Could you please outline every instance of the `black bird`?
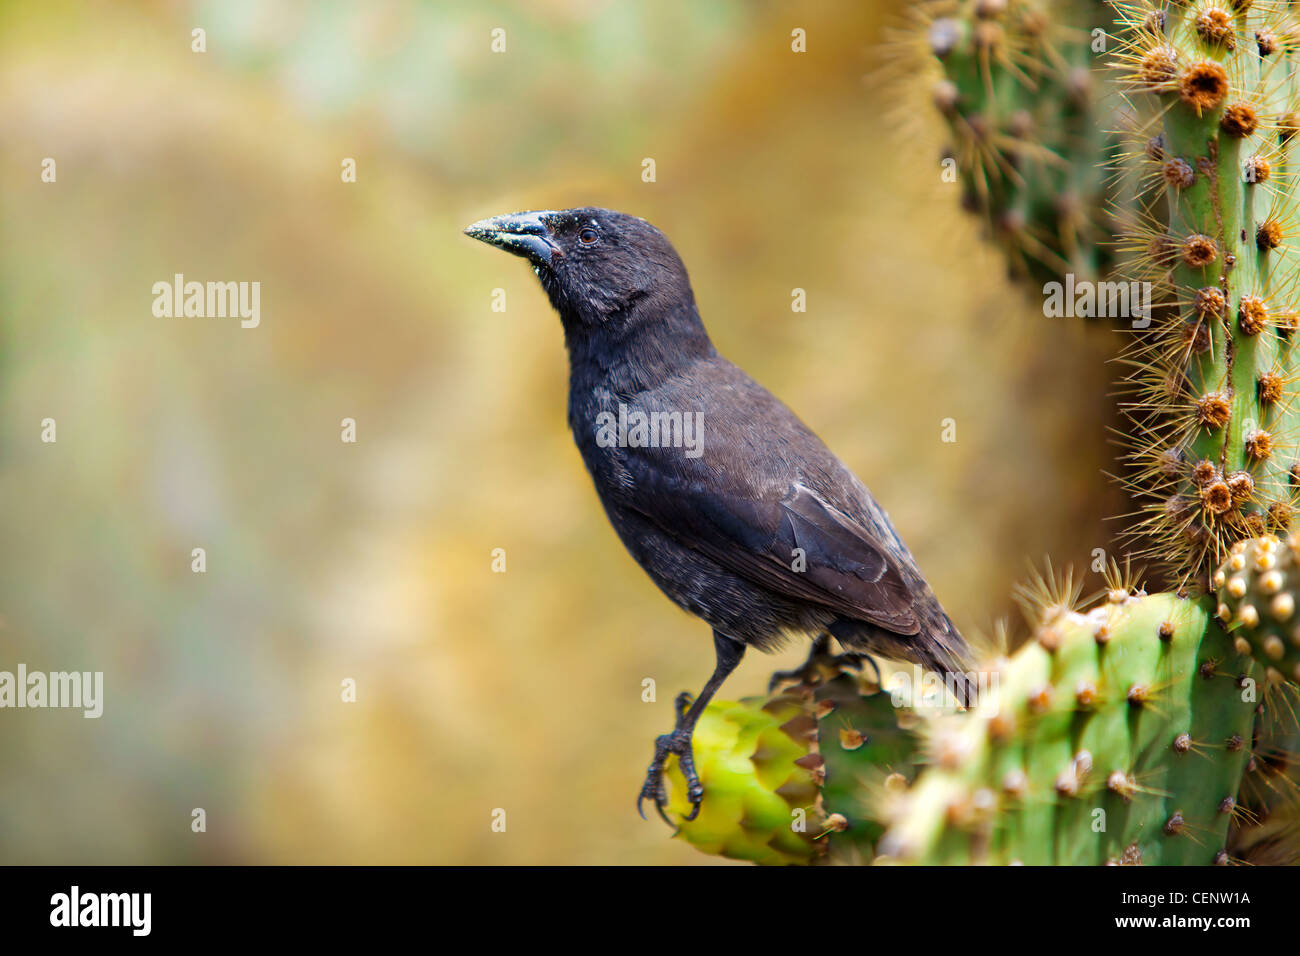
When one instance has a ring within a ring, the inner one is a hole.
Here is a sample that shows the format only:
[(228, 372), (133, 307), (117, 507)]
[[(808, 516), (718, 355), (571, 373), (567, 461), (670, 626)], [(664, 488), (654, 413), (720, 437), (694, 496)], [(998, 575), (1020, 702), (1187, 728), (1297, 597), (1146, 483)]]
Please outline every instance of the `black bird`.
[(662, 774), (668, 754), (676, 754), (689, 788), (693, 819), (703, 798), (690, 743), (699, 714), (750, 646), (773, 651), (788, 634), (831, 635), (846, 648), (914, 662), (941, 673), (964, 702), (969, 648), (938, 602), (891, 522), (861, 481), (784, 404), (716, 351), (701, 321), (685, 267), (665, 235), (643, 219), (597, 207), (560, 211), (533, 211), (487, 219), (467, 227), (466, 235), (528, 259), (562, 321), (570, 364), (569, 425), (609, 519), (628, 551), (668, 597), (713, 627), (716, 670), (689, 708), (679, 699), (675, 729), (659, 737), (637, 805), (651, 799), (665, 820)]

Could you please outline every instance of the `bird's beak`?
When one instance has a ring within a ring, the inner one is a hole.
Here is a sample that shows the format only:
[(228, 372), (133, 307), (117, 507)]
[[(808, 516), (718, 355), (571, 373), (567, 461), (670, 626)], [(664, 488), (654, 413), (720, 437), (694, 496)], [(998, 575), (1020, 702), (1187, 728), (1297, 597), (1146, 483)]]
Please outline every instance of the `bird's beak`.
[(495, 217), (476, 222), (464, 230), (466, 235), (528, 259), (536, 265), (551, 265), (554, 257), (564, 254), (551, 238), (551, 231), (547, 223), (549, 218), (556, 214), (551, 211), (531, 211)]

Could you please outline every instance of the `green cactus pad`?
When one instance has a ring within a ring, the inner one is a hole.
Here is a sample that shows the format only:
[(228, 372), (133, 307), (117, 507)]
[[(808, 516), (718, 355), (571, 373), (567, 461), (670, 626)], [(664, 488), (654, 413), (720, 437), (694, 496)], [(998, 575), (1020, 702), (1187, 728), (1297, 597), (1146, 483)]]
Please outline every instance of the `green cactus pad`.
[(1226, 862), (1225, 843), (1250, 745), (1255, 706), (1238, 684), (1253, 667), (1199, 604), (1169, 595), (1119, 596), (1085, 614), (1062, 609), (1039, 623), (1033, 641), (994, 666), (992, 687), (975, 712), (935, 719), (927, 729), (925, 750), (930, 764), (912, 789), (889, 797), (881, 813), (891, 823), (880, 843), (881, 862), (1032, 864), (1174, 864)]
[(809, 700), (786, 694), (770, 698), (749, 698), (736, 702), (714, 701), (706, 708), (694, 731), (693, 750), (696, 767), (706, 795), (696, 820), (684, 819), (690, 808), (685, 781), (675, 757), (670, 757), (665, 767), (669, 816), (679, 824), (678, 835), (706, 853), (763, 864), (808, 864), (825, 849), (818, 839), (823, 829), (818, 803), (821, 760), (816, 751), (816, 726)]
[(830, 863), (866, 863), (873, 858), (884, 826), (875, 810), (876, 802), (863, 794), (883, 794), (911, 784), (918, 774), (916, 729), (921, 721), (906, 700), (898, 700), (854, 675), (843, 673), (816, 690), (819, 750), (824, 762), (822, 805), (828, 820), (827, 837), (830, 844)]

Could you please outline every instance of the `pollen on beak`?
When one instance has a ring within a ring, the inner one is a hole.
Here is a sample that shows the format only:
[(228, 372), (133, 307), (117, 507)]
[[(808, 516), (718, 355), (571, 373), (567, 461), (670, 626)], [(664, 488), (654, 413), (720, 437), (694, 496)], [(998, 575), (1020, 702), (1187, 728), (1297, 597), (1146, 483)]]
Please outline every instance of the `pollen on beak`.
[(485, 219), (471, 225), (464, 230), (466, 235), (527, 259), (536, 265), (550, 265), (554, 257), (563, 254), (552, 238), (548, 218), (556, 214), (550, 211), (529, 211)]

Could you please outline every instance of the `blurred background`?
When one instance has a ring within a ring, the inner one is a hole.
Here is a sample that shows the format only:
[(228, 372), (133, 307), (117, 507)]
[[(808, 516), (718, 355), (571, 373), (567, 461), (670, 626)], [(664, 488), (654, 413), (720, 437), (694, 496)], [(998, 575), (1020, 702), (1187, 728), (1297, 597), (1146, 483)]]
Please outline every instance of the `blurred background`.
[[(8, 863), (712, 863), (632, 807), (656, 735), (670, 728), (674, 693), (700, 688), (713, 663), (708, 627), (674, 608), (645, 578), (610, 530), (565, 425), (567, 367), (559, 326), (527, 265), (461, 235), (472, 220), (518, 209), (605, 205), (647, 217), (669, 234), (688, 265), (703, 314), (718, 347), (788, 402), (867, 483), (890, 512), (945, 605), (964, 630), (990, 632), (1031, 559), (1087, 566), (1119, 504), (1105, 481), (1109, 333), (1037, 315), (940, 180), (940, 138), (924, 111), (924, 77), (890, 83), (885, 36), (902, 3), (644, 1), (47, 3), (0, 2), (0, 536), (0, 669), (104, 671), (104, 717), (89, 721), (76, 711), (0, 710), (0, 861)], [(261, 282), (261, 323), (153, 316), (153, 282), (186, 279)], [(798, 663), (804, 647), (773, 657), (751, 654), (721, 696), (761, 693), (772, 668)], [(341, 419), (356, 419), (357, 443), (340, 441)], [(793, 288), (806, 289), (807, 313), (791, 313)], [(492, 549), (506, 549), (507, 573), (492, 573)], [(807, 53), (791, 52), (792, 29), (806, 30)], [(40, 441), (44, 418), (57, 421), (57, 443)], [(191, 832), (191, 810), (206, 810), (207, 832)], [(356, 159), (356, 183), (340, 181), (344, 157)], [(943, 419), (956, 419), (957, 442), (940, 441)], [(493, 809), (507, 810), (507, 832), (491, 832)], [(196, 547), (207, 550), (207, 573), (190, 571)], [(191, 52), (193, 29), (206, 30), (206, 53)], [(56, 160), (57, 182), (41, 182), (44, 158)], [(341, 701), (342, 680), (356, 680), (357, 702)], [(491, 52), (492, 29), (505, 29), (506, 52)], [(656, 160), (657, 181), (641, 181), (643, 158)], [(643, 679), (657, 681), (657, 701), (641, 701)]]

